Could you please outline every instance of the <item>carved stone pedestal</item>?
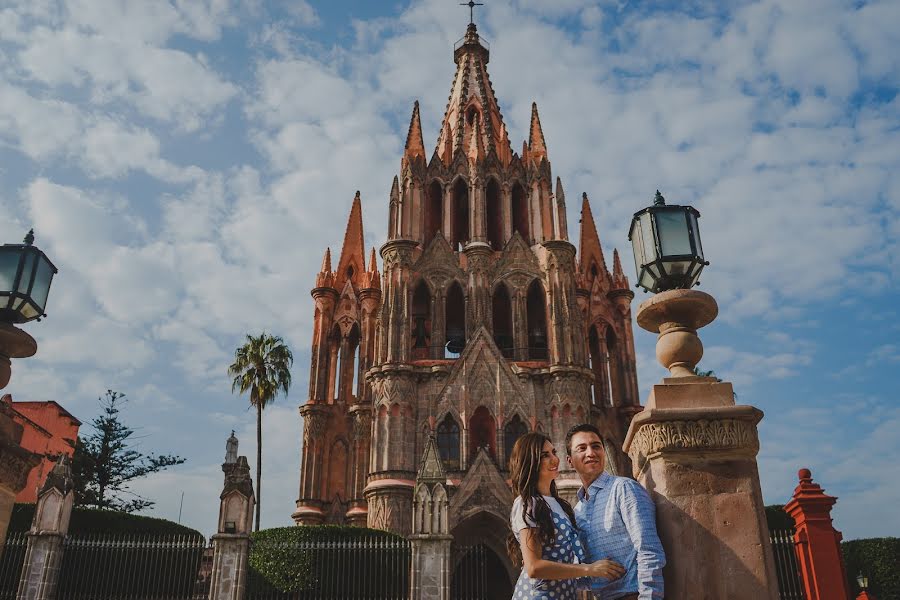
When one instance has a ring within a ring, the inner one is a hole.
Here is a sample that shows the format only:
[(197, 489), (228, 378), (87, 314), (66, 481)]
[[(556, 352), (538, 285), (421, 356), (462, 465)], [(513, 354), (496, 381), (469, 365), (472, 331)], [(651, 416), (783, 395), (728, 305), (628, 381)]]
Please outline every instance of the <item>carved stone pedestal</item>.
[(751, 406), (735, 406), (732, 384), (691, 374), (703, 351), (695, 330), (712, 321), (717, 311), (713, 298), (700, 292), (680, 290), (659, 294), (639, 308), (638, 323), (645, 329), (661, 333), (656, 356), (674, 375), (652, 389), (645, 410), (633, 417), (623, 449), (631, 456), (634, 477), (649, 491), (656, 505), (658, 532), (668, 560), (664, 570), (665, 592), (667, 600), (775, 600), (779, 597), (756, 460), (759, 448), (757, 425), (764, 413)]
[(223, 491), (220, 496), (220, 507), (217, 532), (212, 538), (214, 552), (209, 600), (241, 600), (245, 597), (249, 562), (250, 535), (255, 504), (255, 500), (249, 466), (245, 456), (237, 456), (237, 441), (230, 438), (225, 462), (222, 466), (225, 477)]

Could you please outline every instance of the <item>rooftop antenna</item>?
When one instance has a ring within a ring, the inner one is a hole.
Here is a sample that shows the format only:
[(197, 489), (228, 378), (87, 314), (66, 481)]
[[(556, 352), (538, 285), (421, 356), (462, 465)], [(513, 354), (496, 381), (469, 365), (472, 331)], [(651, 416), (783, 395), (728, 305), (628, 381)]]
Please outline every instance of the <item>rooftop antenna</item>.
[(470, 9), (470, 24), (474, 24), (474, 6), (483, 6), (483, 3), (475, 2), (472, 0), (468, 0), (470, 2), (460, 3), (461, 6), (468, 6)]

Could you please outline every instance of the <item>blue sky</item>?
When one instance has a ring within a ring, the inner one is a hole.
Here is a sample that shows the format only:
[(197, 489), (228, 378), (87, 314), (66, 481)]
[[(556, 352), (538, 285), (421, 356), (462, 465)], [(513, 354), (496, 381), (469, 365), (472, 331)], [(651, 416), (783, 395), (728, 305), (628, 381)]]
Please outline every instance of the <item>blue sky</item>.
[[(132, 398), (122, 416), (140, 430), (142, 448), (181, 454), (188, 463), (135, 486), (158, 503), (151, 515), (175, 519), (185, 491), (184, 522), (209, 534), (214, 527), (225, 440), (233, 427), (254, 464), (254, 415), (230, 389), (225, 370), (244, 333), (266, 330), (282, 335), (296, 354), (292, 393), (266, 411), (263, 526), (289, 524), (298, 483), (301, 425), (296, 409), (306, 396), (312, 304), (308, 294), (326, 245), (339, 246), (354, 191), (362, 192), (367, 245), (378, 247), (385, 237), (388, 193), (399, 162), (413, 100), (420, 100), (426, 144), (434, 144), (453, 74), (452, 45), (464, 33), (469, 11), (453, 0), (415, 2), (158, 0), (13, 0), (0, 9), (0, 239), (16, 243), (33, 225), (38, 243), (59, 267), (44, 322), (27, 325), (40, 344), (36, 358), (16, 361), (8, 390), (16, 400), (56, 399), (86, 423), (97, 413), (96, 398), (112, 387)], [(571, 198), (588, 192), (608, 258), (618, 246), (631, 273), (628, 221), (660, 188), (669, 201), (697, 206), (709, 265), (701, 281), (720, 303), (720, 318), (701, 332), (707, 350), (702, 365), (735, 384), (739, 400), (764, 409), (759, 463), (766, 502), (787, 501), (803, 466), (830, 492), (840, 497), (834, 516), (846, 538), (899, 535), (900, 457), (900, 328), (896, 302), (900, 269), (900, 98), (900, 5), (890, 1), (622, 2), (487, 0), (476, 14), (480, 32), (491, 44), (490, 74), (515, 148), (526, 137), (531, 101), (537, 101), (553, 167)], [(641, 395), (664, 374), (653, 358), (654, 335), (636, 330)], [(579, 203), (569, 202), (573, 240)]]

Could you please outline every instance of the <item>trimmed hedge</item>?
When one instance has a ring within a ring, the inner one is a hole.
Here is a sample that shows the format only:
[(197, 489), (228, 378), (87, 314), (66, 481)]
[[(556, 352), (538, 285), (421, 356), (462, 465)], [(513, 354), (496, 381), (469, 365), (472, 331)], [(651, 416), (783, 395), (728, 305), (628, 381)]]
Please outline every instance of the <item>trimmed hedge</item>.
[(841, 544), (850, 590), (854, 592), (853, 597), (857, 596), (858, 588), (856, 578), (859, 573), (865, 574), (869, 580), (869, 591), (879, 600), (900, 600), (900, 538), (888, 537), (882, 538), (859, 539), (845, 542)]
[[(99, 534), (133, 534), (188, 535), (203, 536), (198, 531), (168, 520), (125, 513), (115, 511), (74, 507), (68, 533), (72, 535)], [(31, 527), (36, 504), (20, 503), (14, 505), (9, 528), (10, 533), (28, 531)]]
[(781, 505), (767, 505), (764, 509), (769, 531), (795, 529), (795, 521), (784, 509)]
[[(323, 525), (319, 526), (292, 526), (262, 530), (251, 535), (249, 588), (251, 592), (295, 592), (314, 591), (328, 597), (350, 597), (352, 593), (349, 588), (356, 581), (366, 581), (366, 591), (374, 597), (393, 597), (405, 594), (408, 586), (408, 547), (372, 551), (377, 542), (405, 542), (404, 537), (384, 531), (357, 527)], [(365, 548), (349, 548), (351, 542), (365, 543)]]

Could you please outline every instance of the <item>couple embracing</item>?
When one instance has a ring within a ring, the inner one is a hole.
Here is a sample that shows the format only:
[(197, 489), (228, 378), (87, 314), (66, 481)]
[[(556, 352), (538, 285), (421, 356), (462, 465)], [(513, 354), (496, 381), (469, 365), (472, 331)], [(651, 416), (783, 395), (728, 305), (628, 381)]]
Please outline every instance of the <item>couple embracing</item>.
[(555, 482), (561, 460), (549, 438), (538, 432), (529, 433), (517, 439), (511, 455), (510, 471), (515, 499), (511, 513), (511, 526), (516, 540), (510, 539), (509, 546), (515, 561), (521, 555), (522, 569), (512, 599), (575, 600), (585, 594), (598, 600), (650, 600), (663, 598), (662, 568), (665, 564), (665, 556), (656, 531), (654, 504), (645, 490), (633, 479), (613, 476), (604, 471), (605, 457), (600, 431), (590, 423), (574, 426), (567, 434), (565, 441), (566, 460), (581, 478), (582, 487), (577, 491), (578, 501), (574, 508), (558, 495)]

